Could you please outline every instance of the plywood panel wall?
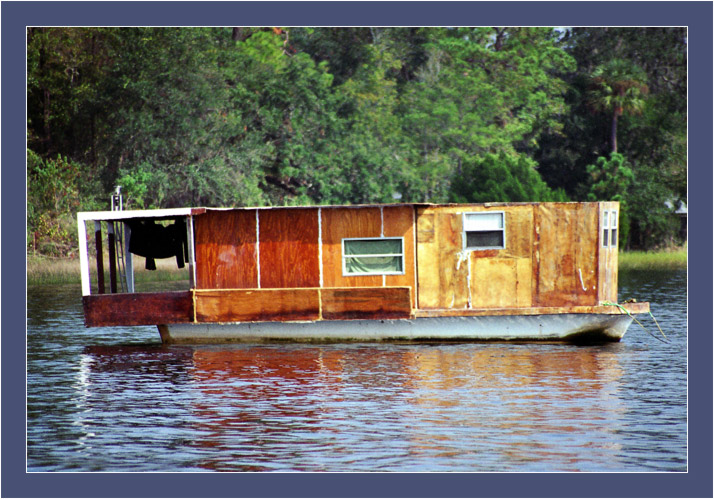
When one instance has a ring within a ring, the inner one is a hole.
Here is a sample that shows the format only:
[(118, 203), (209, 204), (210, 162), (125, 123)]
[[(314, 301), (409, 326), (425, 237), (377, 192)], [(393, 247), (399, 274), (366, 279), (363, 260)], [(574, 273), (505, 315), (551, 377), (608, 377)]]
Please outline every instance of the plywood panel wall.
[[(610, 248), (603, 247), (603, 219), (602, 212), (605, 210), (617, 210), (619, 215), (620, 206), (618, 202), (604, 202), (599, 203), (598, 238), (599, 263), (598, 278), (599, 282), (598, 299), (600, 302), (607, 301), (617, 303), (618, 297), (617, 289), (618, 281), (618, 247)], [(620, 230), (618, 219), (618, 231)]]
[(382, 276), (342, 276), (342, 252), (341, 243), (343, 238), (380, 237), (381, 233), (381, 215), (379, 207), (369, 208), (325, 208), (321, 210), (322, 216), (322, 224), (323, 287), (371, 287), (382, 286), (383, 282)]
[(201, 289), (238, 288), (256, 288), (258, 283), (256, 249), (256, 212), (252, 210), (230, 210), (228, 211), (210, 211), (195, 217), (196, 288)]
[(536, 255), (533, 278), (536, 285), (534, 305), (541, 306), (597, 305), (598, 269), (598, 218), (599, 212), (597, 203), (555, 203), (538, 205), (535, 214), (535, 233)]
[(417, 209), (417, 246), (418, 304), (421, 309), (438, 308), (468, 308), (468, 255), (462, 252), (463, 241), (462, 236), (462, 218), (458, 211), (451, 208), (430, 207)]
[(318, 209), (260, 209), (259, 214), (260, 288), (284, 288), (319, 287), (319, 242)]
[(533, 288), (532, 283), (533, 229), (533, 205), (516, 205), (499, 208), (476, 207), (470, 212), (495, 211), (503, 211), (505, 216), (505, 248), (501, 250), (472, 251), (470, 255), (470, 299), (472, 308), (530, 307), (532, 303)]
[(408, 286), (412, 288), (410, 293), (412, 306), (416, 307), (416, 297), (415, 268), (414, 261), (415, 257), (414, 238), (414, 226), (415, 216), (413, 207), (409, 206), (400, 206), (396, 207), (383, 207), (384, 237), (403, 237), (404, 241), (405, 266), (403, 275), (386, 275), (385, 282), (386, 286)]

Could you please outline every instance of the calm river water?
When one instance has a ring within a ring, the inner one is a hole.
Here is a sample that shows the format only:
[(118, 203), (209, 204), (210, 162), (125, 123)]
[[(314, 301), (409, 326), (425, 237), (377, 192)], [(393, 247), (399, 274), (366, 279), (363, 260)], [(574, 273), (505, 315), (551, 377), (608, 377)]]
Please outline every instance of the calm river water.
[[(28, 288), (27, 431), (27, 471), (451, 471), (472, 472), (515, 471), (687, 471), (687, 382), (686, 271), (621, 274), (620, 297), (652, 302), (652, 310), (671, 343), (660, 342), (634, 323), (621, 343), (598, 346), (518, 344), (387, 344), (311, 345), (161, 346), (156, 327), (83, 328), (80, 291), (78, 286)], [(642, 322), (654, 334), (660, 334), (648, 316)]]

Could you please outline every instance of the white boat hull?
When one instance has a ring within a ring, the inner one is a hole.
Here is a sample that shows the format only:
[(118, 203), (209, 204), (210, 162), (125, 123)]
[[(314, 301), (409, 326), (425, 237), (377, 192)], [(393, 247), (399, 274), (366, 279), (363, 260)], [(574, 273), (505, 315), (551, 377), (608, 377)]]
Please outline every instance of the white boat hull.
[(453, 317), (422, 317), (413, 319), (387, 320), (355, 320), (292, 322), (194, 323), (158, 325), (163, 343), (210, 343), (278, 341), (327, 342), (418, 341), (531, 341), (554, 342), (605, 342), (620, 341), (633, 319), (630, 315), (618, 314), (579, 314), (515, 315)]

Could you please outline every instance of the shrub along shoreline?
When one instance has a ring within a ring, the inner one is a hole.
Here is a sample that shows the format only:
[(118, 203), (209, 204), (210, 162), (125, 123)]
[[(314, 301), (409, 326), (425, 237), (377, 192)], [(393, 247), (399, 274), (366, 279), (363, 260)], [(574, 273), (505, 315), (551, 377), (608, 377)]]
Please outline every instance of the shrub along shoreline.
[[(27, 255), (27, 286), (38, 285), (77, 284), (81, 283), (79, 258), (58, 258), (36, 255)], [(144, 269), (144, 258), (134, 256), (134, 277), (136, 283), (188, 280), (188, 272), (187, 267), (181, 269), (177, 268), (175, 259), (156, 260), (156, 271), (149, 271)], [(95, 258), (90, 258), (90, 276), (93, 284), (96, 283), (96, 262)], [(105, 267), (105, 286), (109, 288), (109, 271)], [(105, 256), (105, 266), (107, 260)]]
[[(27, 262), (27, 285), (77, 284), (81, 283), (79, 258), (55, 258), (37, 255), (28, 255)], [(623, 251), (619, 253), (619, 271), (644, 270), (653, 271), (687, 269), (687, 251), (686, 246), (677, 248), (651, 252), (637, 251)], [(135, 256), (135, 282), (175, 281), (188, 279), (187, 268), (177, 270), (175, 260), (157, 260), (157, 271), (144, 271), (143, 259)], [(94, 283), (96, 265), (93, 259), (90, 268)], [(107, 287), (109, 280), (108, 271), (105, 269)]]

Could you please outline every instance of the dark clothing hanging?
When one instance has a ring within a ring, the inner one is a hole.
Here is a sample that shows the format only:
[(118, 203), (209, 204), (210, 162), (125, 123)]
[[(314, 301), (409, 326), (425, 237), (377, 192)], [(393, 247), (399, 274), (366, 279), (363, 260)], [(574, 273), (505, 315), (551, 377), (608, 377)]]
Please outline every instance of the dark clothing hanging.
[(164, 226), (156, 224), (154, 220), (129, 220), (125, 222), (130, 229), (129, 251), (134, 254), (146, 257), (146, 270), (156, 270), (155, 259), (160, 259), (176, 257), (178, 268), (184, 268), (184, 262), (188, 260), (188, 247), (185, 218), (177, 218), (172, 225)]

